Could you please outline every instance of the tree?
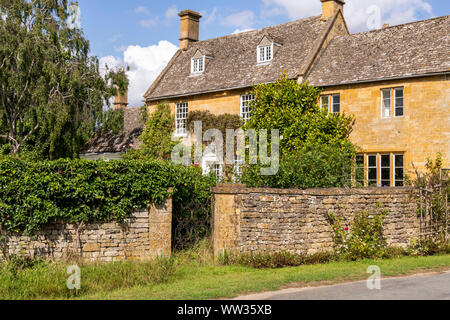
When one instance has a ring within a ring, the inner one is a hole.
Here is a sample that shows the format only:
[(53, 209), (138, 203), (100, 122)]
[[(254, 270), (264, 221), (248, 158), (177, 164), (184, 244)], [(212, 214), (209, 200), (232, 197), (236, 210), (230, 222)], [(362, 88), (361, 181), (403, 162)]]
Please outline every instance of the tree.
[(67, 0), (0, 0), (0, 131), (0, 137), (9, 142), (11, 154), (19, 154), (23, 148), (31, 148), (45, 157), (53, 158), (66, 157), (77, 157), (80, 150), (87, 140), (92, 136), (97, 124), (101, 121), (104, 107), (116, 92), (117, 88), (123, 93), (128, 85), (124, 71), (108, 71), (105, 77), (100, 76), (98, 59), (89, 54), (89, 42), (84, 38), (81, 30), (70, 26), (69, 4)]
[(293, 80), (289, 80), (285, 74), (277, 82), (270, 84), (261, 84), (256, 86), (253, 91), (255, 100), (250, 103), (251, 117), (244, 129), (265, 129), (269, 132), (273, 129), (279, 129), (281, 138), (280, 145), (280, 152), (284, 155), (292, 154), (312, 144), (318, 144), (337, 145), (343, 148), (349, 147), (349, 138), (354, 122), (354, 117), (341, 114), (331, 114), (326, 110), (321, 110), (318, 104), (320, 89), (310, 86), (306, 83), (300, 84)]
[(142, 144), (141, 148), (130, 153), (127, 157), (134, 159), (147, 159), (170, 160), (172, 149), (180, 142), (172, 141), (172, 135), (174, 131), (174, 118), (171, 114), (170, 108), (168, 104), (158, 104), (155, 111), (147, 118), (144, 131), (140, 137)]
[(274, 175), (268, 176), (261, 175), (261, 165), (244, 165), (241, 181), (249, 186), (285, 188), (338, 187), (350, 186), (352, 182), (352, 161), (358, 148), (352, 144), (349, 138), (355, 118), (344, 114), (331, 114), (326, 110), (321, 110), (317, 103), (319, 98), (320, 89), (310, 86), (306, 83), (300, 84), (293, 80), (289, 80), (285, 74), (280, 80), (274, 83), (257, 85), (254, 89), (255, 100), (250, 103), (251, 119), (243, 126), (247, 130), (251, 129), (260, 130), (265, 129), (269, 132), (274, 129), (278, 129), (280, 136), (280, 163), (278, 172)]

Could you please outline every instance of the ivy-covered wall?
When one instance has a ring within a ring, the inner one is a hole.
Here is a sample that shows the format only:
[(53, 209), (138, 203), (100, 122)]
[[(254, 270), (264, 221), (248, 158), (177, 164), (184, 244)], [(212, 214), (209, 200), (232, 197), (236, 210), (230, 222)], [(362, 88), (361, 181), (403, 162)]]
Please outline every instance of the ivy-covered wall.
[[(160, 204), (168, 198), (173, 197), (174, 220), (178, 221), (186, 216), (192, 221), (206, 221), (205, 217), (209, 217), (210, 199), (210, 187), (216, 184), (214, 178), (202, 175), (201, 168), (177, 166), (170, 162), (125, 160), (104, 162), (105, 161), (66, 160), (35, 162), (7, 158), (0, 159), (0, 228), (5, 231), (28, 235), (40, 230), (53, 223), (58, 222), (73, 224), (97, 222), (122, 222), (136, 210), (150, 208), (152, 204)], [(208, 225), (200, 231), (202, 236), (209, 234)]]

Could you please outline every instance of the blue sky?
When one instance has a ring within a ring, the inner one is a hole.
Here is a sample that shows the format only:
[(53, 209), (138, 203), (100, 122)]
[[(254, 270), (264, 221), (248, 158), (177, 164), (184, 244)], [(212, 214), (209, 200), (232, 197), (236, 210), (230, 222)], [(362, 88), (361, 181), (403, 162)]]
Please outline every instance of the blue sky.
[[(86, 36), (91, 41), (91, 51), (111, 67), (117, 67), (125, 64), (130, 66), (129, 78), (131, 82), (130, 95), (130, 106), (137, 106), (141, 104), (143, 94), (174, 53), (178, 45), (179, 33), (179, 18), (177, 13), (185, 8), (201, 12), (203, 16), (200, 25), (200, 40), (217, 37), (244, 30), (261, 28), (267, 26), (286, 22), (301, 18), (321, 14), (321, 5), (319, 0), (231, 0), (224, 1), (194, 0), (155, 1), (151, 0), (78, 0), (81, 11), (81, 26)], [(450, 0), (346, 0), (344, 13), (351, 32), (368, 31), (368, 20), (379, 8), (380, 16), (380, 23), (388, 23), (392, 25), (450, 14)]]

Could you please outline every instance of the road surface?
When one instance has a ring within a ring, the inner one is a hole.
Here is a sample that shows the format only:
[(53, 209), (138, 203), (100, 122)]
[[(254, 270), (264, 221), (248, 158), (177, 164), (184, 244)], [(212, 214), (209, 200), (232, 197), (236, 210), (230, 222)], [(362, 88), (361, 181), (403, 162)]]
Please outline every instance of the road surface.
[(320, 287), (296, 288), (238, 297), (234, 300), (450, 300), (450, 271), (437, 274), (426, 274), (407, 277), (381, 279), (381, 289), (369, 290), (367, 286), (367, 281), (363, 281)]

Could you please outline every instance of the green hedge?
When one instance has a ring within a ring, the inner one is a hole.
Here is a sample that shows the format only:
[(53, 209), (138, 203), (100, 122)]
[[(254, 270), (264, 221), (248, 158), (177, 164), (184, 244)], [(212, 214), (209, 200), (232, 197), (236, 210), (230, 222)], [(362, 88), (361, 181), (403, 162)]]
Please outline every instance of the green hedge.
[(249, 187), (290, 188), (296, 188), (300, 189), (317, 188), (348, 187), (352, 187), (352, 157), (355, 156), (351, 147), (345, 148), (334, 145), (316, 145), (310, 144), (290, 155), (281, 156), (279, 169), (276, 175), (270, 176), (262, 176), (260, 170), (262, 165), (249, 165), (243, 166), (243, 174), (240, 179), (241, 183), (245, 184)]
[[(199, 168), (178, 166), (169, 162), (124, 160), (124, 161), (97, 162), (82, 160), (60, 160), (52, 162), (32, 162), (8, 158), (0, 159), (0, 224), (4, 230), (29, 234), (44, 227), (50, 223), (57, 221), (72, 223), (100, 221), (122, 221), (135, 209), (148, 207), (152, 203), (160, 203), (169, 196), (168, 189), (173, 186), (174, 211), (192, 201), (197, 207), (199, 203), (206, 207), (210, 205), (210, 187), (216, 183), (212, 177), (203, 177)], [(194, 219), (196, 214), (203, 215), (208, 214), (203, 212), (196, 213), (189, 212)]]

